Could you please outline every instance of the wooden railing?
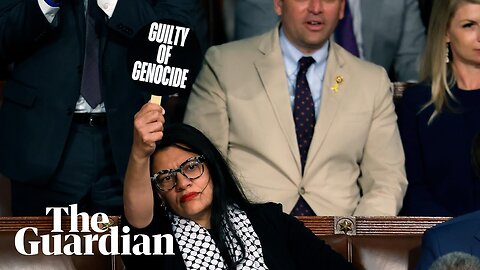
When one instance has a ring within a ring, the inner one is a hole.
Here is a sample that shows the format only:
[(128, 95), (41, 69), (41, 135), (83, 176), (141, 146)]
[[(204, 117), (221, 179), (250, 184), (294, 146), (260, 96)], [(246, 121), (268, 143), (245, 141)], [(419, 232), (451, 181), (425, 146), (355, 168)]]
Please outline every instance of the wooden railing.
[[(327, 216), (329, 217), (317, 216), (313, 217), (298, 217), (315, 235), (327, 242), (334, 249), (355, 265), (356, 269), (387, 269), (391, 270), (414, 269), (420, 254), (421, 238), (425, 230), (450, 218), (446, 217), (354, 217), (350, 216), (340, 217)], [(0, 217), (0, 269), (7, 267), (21, 269), (33, 264), (38, 269), (123, 269), (123, 265), (119, 256), (105, 256), (98, 253), (94, 256), (46, 256), (42, 255), (32, 256), (22, 256), (15, 250), (14, 239), (16, 232), (25, 227), (37, 227), (40, 234), (46, 234), (51, 232), (53, 223), (51, 217)], [(70, 217), (65, 217), (62, 221), (62, 228), (67, 232), (70, 227)], [(119, 217), (113, 216), (110, 220), (119, 223)], [(29, 233), (28, 239), (35, 239), (39, 237)]]

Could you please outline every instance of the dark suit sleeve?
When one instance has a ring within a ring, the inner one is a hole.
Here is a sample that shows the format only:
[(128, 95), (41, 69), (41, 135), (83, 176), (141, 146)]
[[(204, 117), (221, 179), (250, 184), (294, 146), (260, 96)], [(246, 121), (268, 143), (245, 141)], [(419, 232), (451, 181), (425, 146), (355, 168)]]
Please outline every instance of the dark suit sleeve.
[(419, 119), (419, 113), (423, 105), (429, 100), (428, 95), (424, 95), (430, 90), (425, 86), (418, 86), (406, 90), (401, 101), (401, 105), (398, 112), (398, 120), (399, 128), (405, 154), (405, 162), (407, 178), (409, 183), (405, 197), (401, 213), (402, 215), (423, 216), (423, 215), (430, 216), (434, 215), (443, 216), (450, 216), (446, 209), (437, 203), (427, 183), (427, 175), (423, 159), (424, 155), (423, 150), (424, 148), (421, 143), (420, 127), (428, 124)]
[(2, 0), (0, 6), (0, 62), (8, 63), (19, 57), (42, 41), (45, 36), (55, 28), (47, 21), (45, 16), (42, 12), (36, 0)]
[(200, 1), (196, 0), (119, 0), (111, 17), (108, 24), (112, 30), (128, 37), (133, 37), (139, 30), (150, 22), (162, 19), (169, 19), (177, 21), (184, 24), (188, 27), (193, 27), (193, 23), (192, 19), (194, 14), (198, 11)]
[(440, 253), (438, 249), (438, 236), (435, 236), (435, 231), (429, 230), (427, 230), (424, 235), (422, 241), (421, 255), (416, 269), (419, 270), (428, 270), (433, 262), (438, 258)]

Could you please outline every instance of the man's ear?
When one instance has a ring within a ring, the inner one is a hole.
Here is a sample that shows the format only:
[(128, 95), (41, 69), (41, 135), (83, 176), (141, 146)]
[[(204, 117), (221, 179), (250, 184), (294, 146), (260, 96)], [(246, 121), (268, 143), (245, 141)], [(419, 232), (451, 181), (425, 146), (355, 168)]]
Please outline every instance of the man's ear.
[(282, 15), (283, 3), (284, 5), (283, 0), (273, 0), (274, 8), (275, 13), (279, 16), (281, 16)]

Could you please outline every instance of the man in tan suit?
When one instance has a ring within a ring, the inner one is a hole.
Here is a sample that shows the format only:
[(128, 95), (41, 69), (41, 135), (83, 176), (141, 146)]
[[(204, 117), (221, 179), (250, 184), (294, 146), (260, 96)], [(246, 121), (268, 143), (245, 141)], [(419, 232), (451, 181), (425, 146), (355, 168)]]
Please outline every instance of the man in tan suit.
[[(255, 201), (272, 201), (282, 203), (286, 213), (299, 214), (296, 210), (303, 201), (311, 211), (306, 214), (327, 215), (396, 215), (401, 207), (407, 184), (404, 169), (404, 155), (397, 127), (389, 80), (383, 68), (363, 61), (353, 56), (329, 39), (339, 19), (343, 17), (345, 0), (274, 0), (275, 11), (281, 16), (281, 23), (271, 31), (263, 35), (210, 48), (207, 53), (203, 68), (193, 88), (187, 107), (185, 122), (202, 130), (226, 156), (238, 174), (249, 198)], [(307, 155), (301, 153), (297, 139), (299, 132), (298, 116), (303, 117), (305, 110), (295, 112), (304, 105), (295, 104), (297, 89), (305, 89), (304, 76), (299, 80), (301, 67), (296, 62), (305, 56), (311, 56), (315, 61), (308, 69), (306, 76), (311, 94), (309, 103), (315, 112), (311, 138)]]

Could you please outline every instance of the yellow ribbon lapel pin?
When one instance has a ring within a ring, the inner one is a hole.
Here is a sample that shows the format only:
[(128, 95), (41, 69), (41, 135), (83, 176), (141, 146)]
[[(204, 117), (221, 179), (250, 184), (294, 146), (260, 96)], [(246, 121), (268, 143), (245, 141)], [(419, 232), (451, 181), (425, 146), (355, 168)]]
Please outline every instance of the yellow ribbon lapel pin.
[(338, 92), (340, 86), (344, 81), (344, 80), (343, 76), (339, 75), (337, 75), (335, 80), (335, 84), (331, 87), (331, 90), (335, 91), (333, 92)]

